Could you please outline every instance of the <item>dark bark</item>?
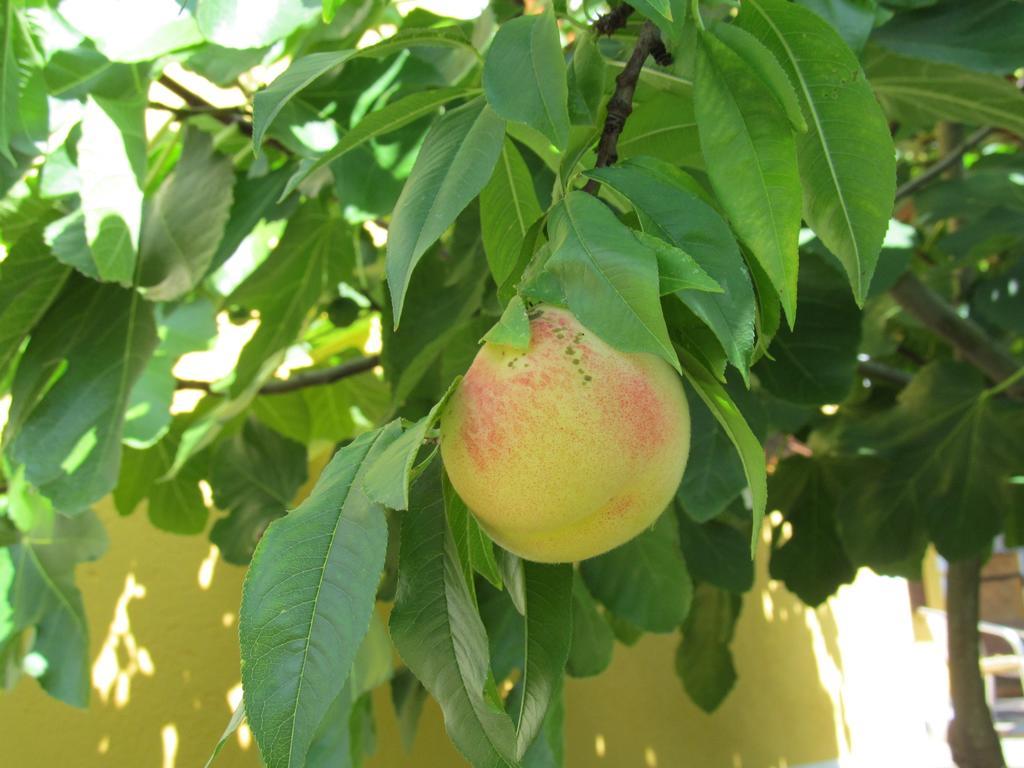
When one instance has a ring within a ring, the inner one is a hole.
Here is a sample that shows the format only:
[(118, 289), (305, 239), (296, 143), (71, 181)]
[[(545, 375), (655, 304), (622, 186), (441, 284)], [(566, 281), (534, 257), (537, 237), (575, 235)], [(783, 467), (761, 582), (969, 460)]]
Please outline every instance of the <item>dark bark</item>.
[[(297, 374), (289, 379), (273, 380), (264, 385), (258, 392), (264, 395), (281, 394), (313, 386), (329, 384), (370, 370), (381, 363), (378, 355), (351, 360), (333, 367), (308, 371)], [(196, 389), (211, 393), (211, 382), (190, 380), (177, 380), (176, 389)]]
[(979, 556), (949, 563), (947, 577), (948, 654), (951, 698), (955, 715), (949, 726), (948, 739), (955, 764), (960, 768), (1003, 768), (1005, 764), (1000, 744), (986, 699), (979, 663), (979, 634), (978, 630), (980, 574), (984, 560)]

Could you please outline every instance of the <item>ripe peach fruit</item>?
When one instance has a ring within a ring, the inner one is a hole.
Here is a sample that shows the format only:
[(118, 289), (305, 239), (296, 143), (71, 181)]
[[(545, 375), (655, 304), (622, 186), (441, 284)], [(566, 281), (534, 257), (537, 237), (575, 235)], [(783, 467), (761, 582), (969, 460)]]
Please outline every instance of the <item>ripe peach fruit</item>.
[(452, 484), (489, 535), (504, 548), (527, 559), (543, 562), (567, 562), (593, 557), (626, 542), (651, 525), (668, 505), (683, 475), (690, 442), (690, 415), (680, 378), (665, 361), (652, 355), (625, 353), (612, 348), (580, 324), (570, 312), (542, 305), (531, 312), (531, 342), (527, 352), (486, 342), (450, 400), (441, 419), (441, 454)]

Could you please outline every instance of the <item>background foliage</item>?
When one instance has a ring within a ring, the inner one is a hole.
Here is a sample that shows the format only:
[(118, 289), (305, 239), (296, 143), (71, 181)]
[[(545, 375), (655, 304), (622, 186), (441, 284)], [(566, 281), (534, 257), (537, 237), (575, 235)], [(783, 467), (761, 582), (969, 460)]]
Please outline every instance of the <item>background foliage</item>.
[[(403, 725), (411, 729), (427, 692), (441, 703), (450, 737), (473, 766), (561, 766), (562, 677), (600, 674), (618, 643), (652, 632), (680, 634), (676, 671), (692, 699), (712, 711), (736, 679), (728, 643), (753, 575), (750, 557), (766, 508), (776, 510), (770, 572), (809, 604), (818, 605), (862, 568), (915, 578), (928, 543), (952, 561), (984, 553), (997, 535), (1021, 542), (1024, 411), (1019, 401), (1024, 305), (1023, 95), (1024, 6), (1012, 0), (745, 0), (741, 3), (645, 0), (611, 10), (598, 2), (492, 3), (468, 21), (380, 0), (276, 0), (255, 11), (239, 1), (0, 0), (0, 401), (5, 412), (0, 505), (0, 668), (7, 687), (27, 673), (52, 695), (78, 707), (88, 704), (88, 635), (74, 568), (103, 554), (106, 536), (90, 505), (111, 493), (122, 516), (144, 507), (154, 527), (179, 535), (208, 533), (230, 563), (251, 564), (239, 626), (246, 713), (267, 765), (358, 765), (374, 745), (369, 690), (389, 684)], [(434, 453), (437, 417), (484, 335), (503, 344), (528, 345), (527, 305), (560, 303), (616, 348), (658, 355), (682, 373), (693, 417), (692, 455), (674, 503), (653, 528), (617, 550), (574, 566), (526, 563), (492, 545), (449, 484)], [(232, 337), (245, 343), (216, 380), (186, 378), (197, 352), (224, 358)], [(285, 517), (314, 457), (339, 448), (308, 498)], [(373, 613), (374, 600), (393, 602), (389, 633)], [(391, 643), (408, 667), (392, 671)]]

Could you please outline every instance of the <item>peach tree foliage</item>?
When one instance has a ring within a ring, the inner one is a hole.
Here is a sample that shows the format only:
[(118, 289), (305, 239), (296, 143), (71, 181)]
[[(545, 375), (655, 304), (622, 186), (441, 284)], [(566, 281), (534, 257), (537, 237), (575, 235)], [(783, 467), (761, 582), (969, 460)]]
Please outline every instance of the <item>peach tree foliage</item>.
[[(452, 742), (473, 766), (561, 766), (564, 677), (596, 675), (645, 632), (676, 634), (680, 684), (702, 709), (715, 710), (737, 679), (729, 644), (755, 571), (751, 560), (766, 509), (780, 510), (788, 535), (775, 528), (768, 570), (810, 605), (819, 604), (863, 567), (914, 578), (929, 542), (951, 561), (982, 553), (998, 535), (1020, 542), (1024, 418), (1017, 379), (1024, 343), (1023, 97), (1010, 75), (1024, 64), (1024, 7), (1010, 0), (845, 0), (639, 1), (621, 4), (494, 1), (474, 19), (450, 19), (376, 0), (276, 0), (254, 8), (237, 0), (154, 0), (143, 10), (112, 0), (0, 0), (0, 392), (6, 413), (0, 482), (0, 679), (9, 687), (25, 674), (69, 705), (88, 705), (90, 644), (75, 567), (102, 556), (107, 534), (92, 507), (109, 496), (120, 515), (143, 514), (166, 535), (208, 535), (228, 562), (249, 567), (239, 619), (244, 700), (227, 733), (246, 715), (267, 766), (359, 765), (375, 746), (371, 690), (386, 685), (408, 741), (426, 695), (439, 701)], [(511, 345), (528, 343), (527, 308), (540, 301), (566, 307), (591, 331), (619, 350), (658, 355), (683, 377), (692, 416), (692, 454), (674, 501), (653, 527), (623, 546), (575, 566), (527, 563), (493, 545), (447, 480), (435, 450), (442, 406), (486, 335)], [(214, 383), (183, 380), (177, 361), (245, 323), (249, 334), (234, 367)], [(333, 454), (309, 495), (291, 510), (311, 461)], [(363, 351), (379, 320), (381, 352)], [(392, 602), (387, 629), (373, 607)]]

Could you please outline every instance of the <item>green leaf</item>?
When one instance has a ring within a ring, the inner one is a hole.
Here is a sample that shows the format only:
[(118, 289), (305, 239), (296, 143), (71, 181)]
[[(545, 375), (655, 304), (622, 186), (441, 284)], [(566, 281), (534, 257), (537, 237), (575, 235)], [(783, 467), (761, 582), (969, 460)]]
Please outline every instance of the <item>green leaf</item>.
[(309, 23), (321, 13), (321, 4), (304, 0), (280, 0), (259, 13), (253, 13), (252, 7), (241, 0), (202, 0), (194, 12), (198, 26), (206, 40), (228, 48), (245, 49), (269, 45), (289, 35), (299, 27)]
[(774, 99), (785, 114), (794, 130), (802, 133), (807, 130), (807, 124), (792, 83), (781, 65), (768, 49), (753, 36), (734, 24), (715, 24), (712, 28), (712, 33), (737, 55), (746, 62), (750, 71), (759, 78), (763, 86)]
[(643, 230), (659, 237), (692, 255), (699, 265), (724, 289), (724, 293), (684, 292), (678, 296), (711, 330), (722, 346), (729, 361), (746, 376), (754, 343), (755, 297), (748, 271), (729, 228), (718, 213), (684, 185), (690, 179), (664, 163), (647, 159), (636, 159), (614, 166), (593, 171), (586, 175), (608, 185), (626, 197), (638, 213)]
[(54, 259), (36, 229), (22, 236), (10, 250), (6, 258), (0, 265), (0, 363), (0, 376), (17, 353), (25, 337), (35, 326), (57, 296), (67, 279), (70, 270)]
[(266, 88), (256, 94), (253, 101), (253, 146), (260, 147), (268, 129), (285, 106), (300, 92), (325, 73), (355, 57), (380, 57), (417, 47), (445, 47), (466, 49), (476, 54), (475, 49), (458, 27), (442, 27), (431, 29), (413, 29), (395, 35), (367, 48), (319, 52), (310, 54), (295, 60), (288, 69)]
[(286, 349), (295, 342), (310, 319), (310, 315), (326, 292), (334, 289), (353, 261), (348, 229), (337, 211), (316, 199), (303, 204), (290, 219), (280, 242), (265, 262), (231, 294), (227, 301), (259, 312), (260, 326), (242, 351), (230, 389), (231, 394), (237, 397), (255, 382), (270, 376), (279, 365)]
[(737, 677), (730, 647), (741, 605), (741, 597), (706, 584), (699, 584), (695, 591), (692, 609), (683, 627), (683, 637), (677, 651), (675, 661), (676, 671), (691, 699), (703, 710), (708, 713), (715, 711), (734, 686)]
[(773, 548), (770, 563), (771, 577), (784, 581), (788, 589), (810, 606), (820, 605), (843, 584), (852, 582), (857, 572), (847, 557), (839, 537), (835, 512), (842, 491), (837, 481), (830, 476), (828, 467), (821, 462), (799, 456), (792, 456), (779, 464), (771, 478), (769, 493), (772, 507), (780, 510), (791, 527), (791, 537), (783, 541), (778, 528), (773, 531)]
[(700, 139), (712, 184), (734, 228), (765, 270), (782, 301), (791, 325), (796, 320), (797, 242), (801, 219), (800, 188), (795, 145), (788, 122), (773, 100), (764, 98), (762, 82), (750, 72), (746, 62), (712, 35), (704, 33), (697, 49), (695, 104)]
[(877, 20), (881, 20), (881, 14), (887, 13), (888, 9), (879, 8), (876, 0), (796, 0), (799, 4), (812, 11), (829, 23), (841, 36), (850, 49), (859, 54), (862, 50)]
[(750, 0), (737, 20), (741, 27), (759, 39), (781, 62), (797, 90), (810, 129), (797, 138), (797, 153), (804, 196), (803, 215), (807, 222), (843, 265), (858, 303), (863, 305), (892, 211), (895, 187), (895, 154), (888, 125), (857, 60), (833, 28), (814, 13), (784, 0)]
[(442, 498), (440, 462), (434, 461), (415, 483), (408, 511), (402, 518), (402, 543), (398, 591), (390, 622), (392, 640), (403, 660), (441, 706), (449, 736), (472, 766), (496, 768), (515, 765), (516, 734), (511, 719), (485, 698), (484, 691), (488, 679), (489, 659), (487, 636), (462, 571), (453, 539), (446, 526)]
[(608, 622), (600, 613), (581, 576), (577, 573), (574, 577), (572, 595), (572, 642), (566, 666), (567, 673), (574, 677), (586, 677), (598, 675), (606, 669), (611, 661), (614, 648), (614, 635)]
[(687, 398), (689, 404), (691, 441), (689, 455), (683, 479), (677, 492), (677, 498), (688, 516), (696, 522), (702, 523), (717, 517), (747, 486), (743, 465), (731, 439), (701, 398), (688, 387)]
[(490, 180), (480, 193), (480, 215), (483, 244), (489, 266), (496, 284), (502, 285), (513, 272), (531, 227), (542, 215), (530, 171), (511, 139), (506, 138), (503, 143), (500, 156)]
[(418, 724), (423, 705), (427, 697), (427, 691), (413, 673), (407, 669), (401, 669), (391, 680), (391, 695), (400, 734), (403, 746), (408, 753), (412, 750)]
[(262, 219), (271, 219), (280, 218), (283, 212), (275, 211), (275, 205), (292, 172), (292, 166), (286, 164), (277, 170), (257, 178), (251, 178), (243, 174), (237, 175), (232, 195), (232, 206), (219, 245), (210, 265), (210, 270), (216, 270), (230, 258)]
[[(170, 52), (202, 43), (203, 37), (192, 14), (182, 9), (182, 4), (177, 0), (153, 0), (144, 4), (125, 4), (117, 0), (63, 0), (60, 4), (59, 13), (70, 25), (92, 40), (100, 51), (111, 61), (130, 62), (151, 60)], [(110, 22), (116, 18), (116, 25)]]
[(122, 457), (121, 474), (113, 495), (116, 507), (121, 515), (130, 515), (143, 499), (148, 499), (147, 511), (150, 522), (157, 528), (179, 534), (195, 534), (204, 532), (209, 514), (198, 483), (205, 478), (205, 468), (197, 459), (187, 463), (178, 474), (171, 478), (163, 478), (172, 466), (183, 425), (152, 446), (143, 450), (126, 447)]
[(222, 237), (232, 202), (234, 178), (231, 160), (215, 152), (211, 138), (206, 134), (190, 128), (185, 134), (181, 156), (173, 171), (164, 181), (151, 199), (147, 200), (143, 211), (140, 254), (141, 264), (140, 282), (147, 298), (153, 301), (169, 301), (179, 298), (197, 285), (209, 268)]
[(794, 330), (780, 329), (769, 347), (770, 360), (761, 360), (754, 369), (764, 387), (777, 396), (791, 402), (814, 405), (842, 402), (853, 387), (857, 362), (857, 352), (860, 341), (860, 312), (850, 298), (841, 275), (829, 264), (816, 257), (805, 257), (801, 268), (799, 302), (801, 317)]
[(345, 684), (330, 705), (317, 728), (306, 756), (302, 764), (308, 768), (352, 768), (352, 742), (351, 719), (353, 715), (354, 698), (351, 678)]
[(481, 191), (489, 179), (501, 152), (504, 138), (504, 123), (482, 99), (478, 99), (447, 113), (431, 128), (395, 207), (389, 232), (387, 259), (388, 283), (393, 305), (394, 327), (398, 327), (413, 270), (429, 247), (449, 228), (459, 214)]
[(561, 679), (552, 695), (551, 701), (540, 732), (522, 758), (521, 763), (522, 768), (562, 768), (565, 764), (564, 748), (565, 734), (565, 714), (564, 685)]
[(728, 523), (712, 520), (703, 524), (696, 523), (681, 507), (676, 506), (680, 543), (689, 572), (696, 582), (704, 582), (740, 595), (752, 589), (754, 577), (753, 563), (749, 555), (747, 535)]
[(3, 20), (3, 27), (0, 31), (0, 154), (13, 164), (15, 160), (10, 148), (11, 140), (20, 126), (19, 108), (22, 74), (16, 52), (20, 23), (15, 0), (3, 0), (0, 9)]
[[(949, 559), (966, 557), (986, 548), (1002, 527), (1005, 516), (1015, 507), (1015, 494), (1009, 478), (1022, 474), (1015, 441), (1024, 427), (1024, 410), (1016, 403), (987, 394), (981, 374), (966, 365), (950, 362), (935, 362), (923, 368), (900, 394), (896, 408), (844, 430), (838, 439), (838, 451), (849, 456), (877, 456), (902, 476), (903, 490), (882, 498), (890, 516), (898, 512), (898, 504), (921, 516), (940, 554)], [(893, 479), (882, 478), (892, 490)], [(910, 520), (903, 525), (912, 530)]]
[(78, 143), (78, 163), (81, 180), (80, 192), (86, 236), (100, 278), (126, 285), (133, 284), (142, 218), (143, 193), (141, 187), (145, 172), (145, 155), (144, 102), (118, 102), (90, 97), (86, 101), (82, 122), (82, 136)]
[(80, 509), (114, 489), (118, 477), (125, 410), (131, 391), (158, 342), (151, 308), (136, 292), (100, 284), (75, 276), (36, 327), (13, 381), (10, 421), (5, 433), (6, 453), (12, 462), (26, 466), (26, 478), (63, 510)]
[(204, 768), (211, 768), (211, 767), (230, 738), (242, 724), (245, 720), (245, 712), (243, 703), (239, 702), (212, 753), (205, 764)]
[(693, 586), (675, 536), (673, 514), (663, 514), (654, 527), (608, 553), (583, 561), (580, 565), (580, 572), (592, 595), (614, 614), (647, 631), (665, 633), (674, 631), (687, 615), (692, 597)]
[(261, 537), (269, 524), (286, 513), (299, 489), (307, 480), (307, 452), (305, 446), (283, 437), (252, 420), (247, 420), (241, 431), (219, 444), (212, 458), (210, 480), (215, 506), (228, 514), (216, 522), (210, 532), (211, 541), (217, 544), (227, 562), (244, 565), (250, 561)]
[[(601, 118), (600, 106), (604, 93), (607, 68), (593, 35), (581, 35), (576, 40), (567, 72), (568, 102), (569, 113), (572, 124), (590, 126), (598, 124)], [(620, 155), (622, 140), (620, 135)]]
[(387, 527), (382, 508), (371, 502), (361, 490), (362, 464), (380, 433), (368, 433), (338, 452), (324, 471), (310, 496), (292, 513), (270, 525), (257, 548), (243, 588), (239, 628), (245, 709), (262, 756), (269, 768), (302, 764), (314, 736), (314, 731), (345, 684), (357, 650), (368, 628), (387, 545)]
[(108, 58), (91, 46), (82, 45), (66, 50), (58, 50), (49, 59), (43, 72), (48, 93), (55, 98), (68, 99), (81, 99), (89, 94), (115, 99), (124, 99), (139, 91), (148, 78), (148, 63), (130, 64), (112, 62)]
[(526, 661), (522, 679), (523, 691), (521, 705), (516, 721), (517, 739), (517, 757), (522, 758), (540, 732), (550, 705), (560, 689), (571, 642), (572, 623), (566, 620), (572, 608), (573, 568), (571, 564), (547, 564), (524, 562), (526, 637)]
[(493, 541), (481, 528), (463, 500), (458, 495), (445, 474), (443, 480), (443, 491), (446, 515), (467, 583), (474, 592), (474, 573), (478, 573), (485, 578), (497, 589), (502, 589), (502, 576), (495, 553)]
[(620, 136), (617, 151), (621, 160), (643, 157), (653, 157), (670, 164), (702, 168), (704, 163), (701, 152), (693, 100), (689, 93), (685, 99), (675, 93), (656, 93), (652, 96), (636, 102)]
[(454, 87), (450, 88), (439, 88), (409, 95), (366, 115), (330, 150), (314, 160), (305, 160), (291, 177), (281, 194), (283, 199), (310, 175), (351, 151), (378, 137), (386, 135), (429, 115), (435, 114), (439, 108), (451, 101), (477, 94), (479, 90)]
[(573, 190), (552, 212), (549, 219), (552, 253), (546, 267), (559, 278), (570, 308), (580, 321), (612, 346), (627, 352), (646, 352), (660, 357), (678, 370), (680, 365), (670, 342), (658, 298), (657, 260), (655, 254), (640, 243), (603, 203), (587, 193)]
[(632, 232), (639, 242), (654, 252), (658, 263), (660, 294), (666, 295), (685, 290), (691, 290), (721, 293), (722, 289), (697, 263), (688, 253), (658, 237), (642, 231)]
[(864, 69), (878, 98), (889, 115), (911, 126), (930, 126), (937, 120), (949, 120), (974, 125), (990, 125), (1003, 128), (1015, 133), (1024, 132), (1024, 95), (1002, 77), (978, 73), (952, 65), (906, 58), (874, 46), (867, 46), (864, 57)]
[(71, 705), (84, 708), (88, 703), (90, 688), (89, 632), (81, 593), (73, 582), (76, 564), (98, 559), (107, 548), (107, 539), (104, 529), (95, 515), (89, 510), (73, 518), (51, 514), (48, 519), (41, 521), (16, 544), (0, 550), (0, 605), (10, 605), (10, 613), (6, 617), (0, 611), (0, 648), (12, 636), (34, 626), (35, 634), (29, 652), (38, 655), (45, 665), (38, 681), (49, 694)]
[(501, 25), (486, 55), (483, 73), (483, 84), (488, 103), (501, 118), (529, 125), (544, 134), (560, 150), (567, 146), (569, 129), (568, 94), (566, 67), (554, 14), (548, 12), (535, 15), (523, 15)]
[(508, 346), (514, 349), (525, 351), (530, 347), (530, 323), (526, 308), (520, 296), (514, 296), (509, 302), (497, 324), (491, 328), (483, 338), (484, 341), (494, 344)]
[(875, 31), (871, 40), (897, 54), (970, 68), (998, 75), (1006, 75), (1024, 64), (1024, 7), (1013, 0), (962, 0), (956, 3), (941, 3), (928, 8), (901, 13)]
[(397, 434), (396, 421), (389, 424), (382, 433), (381, 448), (371, 456), (365, 482), (365, 489), (370, 498), (392, 509), (400, 510), (409, 508), (409, 488), (412, 478), (413, 465), (427, 434), (435, 425), (448, 400), (459, 384), (460, 377), (453, 381), (444, 395), (431, 409), (426, 416), (407, 428), (401, 435)]
[(722, 385), (701, 365), (688, 354), (683, 354), (684, 375), (724, 430), (738, 451), (752, 496), (753, 522), (751, 544), (751, 557), (755, 551), (767, 501), (767, 478), (764, 450), (743, 416)]

